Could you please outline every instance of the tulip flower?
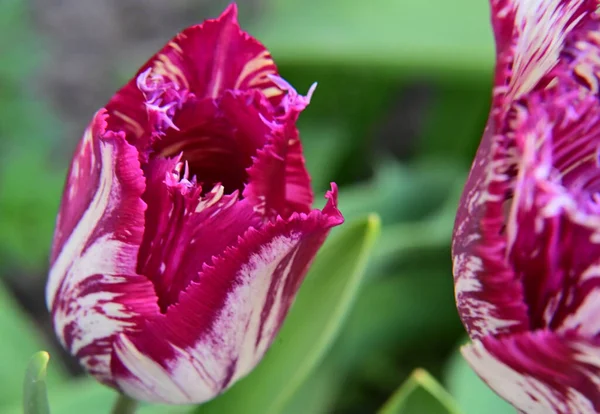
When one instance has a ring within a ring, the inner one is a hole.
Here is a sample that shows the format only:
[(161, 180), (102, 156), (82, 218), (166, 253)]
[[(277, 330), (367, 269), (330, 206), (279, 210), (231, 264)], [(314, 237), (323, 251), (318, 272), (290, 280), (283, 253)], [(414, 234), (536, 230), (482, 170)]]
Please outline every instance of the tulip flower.
[(491, 112), (458, 209), (453, 238), (453, 268), (457, 306), (472, 343), (462, 348), (464, 357), (481, 378), (497, 393), (524, 413), (600, 413), (600, 111), (599, 90), (600, 60), (600, 19), (597, 0), (492, 0), (492, 23), (496, 39), (497, 59)]
[(235, 6), (230, 6), (220, 17), (182, 31), (140, 68), (136, 76), (113, 96), (106, 106), (95, 114), (76, 150), (68, 173), (54, 236), (46, 298), (56, 333), (63, 346), (98, 380), (138, 400), (167, 403), (199, 403), (213, 398), (250, 372), (265, 354), (281, 326), (311, 262), (332, 227), (344, 221), (336, 206), (336, 184), (326, 196), (328, 200), (323, 210), (311, 210), (313, 196), (296, 125), (299, 113), (308, 105), (313, 88), (303, 97), (280, 77), (267, 49), (238, 27)]

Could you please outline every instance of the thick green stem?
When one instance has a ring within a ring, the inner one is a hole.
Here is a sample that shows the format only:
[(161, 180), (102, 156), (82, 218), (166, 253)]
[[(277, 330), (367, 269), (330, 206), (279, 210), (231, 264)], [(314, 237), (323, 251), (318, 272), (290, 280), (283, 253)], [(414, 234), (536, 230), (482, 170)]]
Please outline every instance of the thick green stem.
[(111, 414), (131, 414), (135, 413), (136, 407), (138, 402), (134, 400), (123, 394), (119, 394), (119, 395), (112, 409)]

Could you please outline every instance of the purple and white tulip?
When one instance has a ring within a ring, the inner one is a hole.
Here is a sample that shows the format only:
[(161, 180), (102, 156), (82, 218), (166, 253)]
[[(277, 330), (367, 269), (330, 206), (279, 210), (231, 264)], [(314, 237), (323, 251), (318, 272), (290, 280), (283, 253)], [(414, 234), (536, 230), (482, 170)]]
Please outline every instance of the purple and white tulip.
[(597, 0), (491, 0), (492, 23), (496, 40), (497, 60), (491, 113), (470, 173), (457, 214), (453, 239), (453, 268), (457, 308), (472, 341), (462, 349), (464, 357), (483, 380), (497, 393), (524, 413), (600, 413), (600, 159), (600, 19)]
[(344, 222), (336, 206), (336, 186), (327, 195), (328, 201), (323, 210), (311, 210), (313, 196), (296, 125), (299, 113), (308, 105), (312, 91), (303, 97), (278, 76), (276, 67), (267, 49), (238, 27), (235, 6), (230, 6), (220, 17), (182, 31), (146, 63), (133, 78), (93, 118), (76, 149), (66, 182), (53, 242), (46, 299), (60, 343), (98, 380), (138, 400), (167, 403), (199, 403), (213, 398), (250, 372), (264, 355), (278, 331), (312, 261), (331, 228)]

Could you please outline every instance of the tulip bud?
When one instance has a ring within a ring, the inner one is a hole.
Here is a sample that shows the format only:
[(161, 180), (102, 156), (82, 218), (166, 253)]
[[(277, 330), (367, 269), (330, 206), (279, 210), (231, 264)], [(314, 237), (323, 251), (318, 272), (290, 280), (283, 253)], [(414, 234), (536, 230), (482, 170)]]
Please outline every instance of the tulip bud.
[(463, 355), (478, 374), (492, 389), (523, 413), (600, 413), (600, 173), (598, 155), (600, 140), (599, 76), (600, 72), (600, 19), (597, 0), (491, 0), (492, 22), (496, 40), (497, 58), (491, 113), (459, 206), (453, 238), (453, 255), (456, 301), (461, 318), (473, 342), (462, 349)]
[(344, 222), (336, 206), (337, 191), (334, 183), (324, 210), (311, 210), (313, 196), (296, 125), (297, 116), (308, 104), (311, 96), (301, 96), (277, 75), (277, 69), (267, 49), (239, 28), (234, 4), (218, 18), (184, 30), (141, 67), (136, 76), (96, 113), (77, 146), (67, 178), (53, 241), (46, 298), (57, 336), (64, 347), (98, 380), (138, 400), (166, 403), (200, 403), (216, 396), (250, 372), (273, 342), (312, 260), (332, 227)]

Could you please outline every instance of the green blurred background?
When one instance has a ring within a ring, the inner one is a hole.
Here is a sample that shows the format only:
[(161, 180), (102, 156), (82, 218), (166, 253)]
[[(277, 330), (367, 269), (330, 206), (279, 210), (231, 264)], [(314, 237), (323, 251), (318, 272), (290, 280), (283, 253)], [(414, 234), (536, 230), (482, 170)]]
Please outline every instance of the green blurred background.
[[(494, 55), (487, 2), (478, 0), (240, 0), (240, 24), (270, 49), (284, 77), (303, 94), (314, 80), (320, 82), (312, 102), (299, 121), (307, 161), (318, 199), (332, 180), (341, 185), (340, 207), (349, 222), (372, 211), (381, 215), (382, 229), (357, 298), (337, 339), (283, 412), (296, 413), (375, 413), (416, 367), (424, 367), (450, 391), (463, 411), (468, 414), (513, 412), (484, 387), (460, 358), (456, 348), (467, 340), (455, 310), (449, 244), (457, 201), (487, 117)], [(66, 169), (74, 147), (90, 117), (143, 62), (181, 28), (219, 14), (228, 2), (213, 0), (0, 0), (0, 282), (0, 407), (13, 407), (20, 399), (21, 379), (29, 356), (38, 349), (50, 349), (53, 358), (49, 373), (50, 400), (69, 400), (77, 393), (84, 406), (70, 405), (55, 412), (90, 412), (95, 403), (103, 413), (114, 395), (80, 376), (74, 386), (65, 373), (80, 375), (77, 365), (62, 354), (52, 335), (43, 297), (49, 247)], [(413, 391), (402, 409), (407, 413), (442, 413), (448, 411), (424, 390)]]

